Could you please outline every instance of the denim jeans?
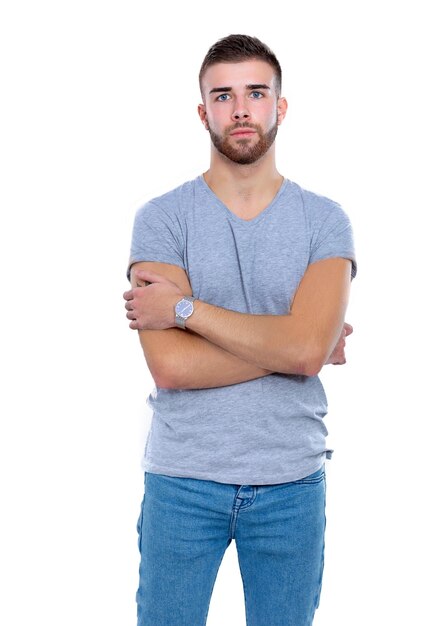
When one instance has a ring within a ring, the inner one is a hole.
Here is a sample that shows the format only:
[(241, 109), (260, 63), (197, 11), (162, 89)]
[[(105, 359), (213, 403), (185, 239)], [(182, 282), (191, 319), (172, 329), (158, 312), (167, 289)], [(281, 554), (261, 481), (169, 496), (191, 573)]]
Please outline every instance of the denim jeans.
[(325, 508), (325, 471), (323, 467), (316, 472), (298, 481), (269, 485), (235, 485), (197, 479), (172, 477), (150, 473), (145, 473), (145, 492), (138, 522), (139, 544), (141, 556), (139, 589), (137, 593), (138, 626), (204, 626), (217, 573), (227, 546), (235, 539), (244, 592), (247, 626), (310, 626), (319, 602), (324, 556)]

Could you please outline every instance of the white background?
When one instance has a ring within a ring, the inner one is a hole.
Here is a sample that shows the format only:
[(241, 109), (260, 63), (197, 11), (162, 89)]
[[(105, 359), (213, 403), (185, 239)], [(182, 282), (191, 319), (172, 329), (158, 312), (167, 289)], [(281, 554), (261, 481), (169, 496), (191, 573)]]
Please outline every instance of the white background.
[[(135, 624), (138, 559), (135, 527), (144, 485), (140, 462), (149, 417), (145, 399), (152, 385), (135, 333), (128, 330), (121, 295), (126, 288), (125, 273), (134, 211), (145, 200), (199, 174), (208, 167), (209, 139), (197, 117), (199, 65), (211, 43), (234, 31), (258, 36), (274, 49), (282, 65), (289, 113), (278, 135), (278, 168), (284, 175), (341, 203), (354, 223), (359, 266), (347, 318), (356, 328), (347, 348), (348, 365), (326, 369), (322, 375), (331, 408), (326, 421), (335, 455), (328, 467), (328, 514), (327, 553), (322, 599), (315, 626), (439, 624), (439, 480), (438, 308), (434, 297), (439, 289), (438, 233), (440, 153), (439, 28), (434, 2), (352, 1), (234, 2), (60, 1), (14, 2), (0, 16), (1, 88), (1, 344), (2, 372), (0, 453), (1, 473), (1, 623), (10, 626), (25, 624), (111, 626)], [(242, 589), (234, 541), (225, 555), (214, 590), (208, 625), (245, 625)]]

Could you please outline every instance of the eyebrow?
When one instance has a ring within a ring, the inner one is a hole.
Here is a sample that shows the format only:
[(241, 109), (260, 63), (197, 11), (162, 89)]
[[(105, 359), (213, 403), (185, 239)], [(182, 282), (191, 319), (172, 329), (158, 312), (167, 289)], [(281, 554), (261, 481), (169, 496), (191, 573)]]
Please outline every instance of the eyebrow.
[[(265, 84), (250, 84), (246, 85), (246, 90), (250, 90), (263, 89), (270, 90), (269, 86)], [(211, 89), (209, 93), (211, 94), (213, 93), (228, 92), (232, 91), (232, 87), (216, 87), (212, 89)]]
[(246, 86), (247, 89), (252, 90), (259, 89), (263, 89), (270, 90), (270, 88), (268, 85), (264, 84), (251, 84)]

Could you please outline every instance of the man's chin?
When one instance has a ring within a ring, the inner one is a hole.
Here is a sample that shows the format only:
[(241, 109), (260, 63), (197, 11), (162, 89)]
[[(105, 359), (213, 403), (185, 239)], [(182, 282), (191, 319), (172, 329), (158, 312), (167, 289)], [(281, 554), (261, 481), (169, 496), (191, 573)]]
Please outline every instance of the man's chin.
[(258, 156), (250, 155), (238, 155), (232, 158), (231, 157), (227, 157), (231, 161), (237, 164), (242, 165), (250, 165), (256, 163), (263, 155)]
[(234, 147), (229, 144), (225, 144), (221, 146), (215, 146), (218, 152), (224, 157), (232, 162), (242, 165), (249, 165), (254, 163), (262, 157), (265, 152), (253, 150), (253, 147), (248, 145), (239, 147)]

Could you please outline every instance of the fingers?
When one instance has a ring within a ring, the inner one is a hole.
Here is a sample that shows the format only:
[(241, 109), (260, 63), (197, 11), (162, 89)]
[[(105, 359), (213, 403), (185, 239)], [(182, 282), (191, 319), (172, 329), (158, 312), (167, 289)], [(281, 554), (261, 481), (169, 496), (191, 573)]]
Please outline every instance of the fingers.
[(156, 282), (169, 282), (166, 278), (161, 275), (149, 270), (135, 270), (135, 276), (149, 283)]
[(136, 294), (135, 293), (137, 289), (143, 288), (147, 285), (137, 285), (139, 286), (123, 293), (123, 297), (126, 301), (130, 301), (134, 299)]
[[(135, 312), (134, 308), (135, 304), (134, 301), (137, 296), (141, 293), (140, 289), (144, 289), (144, 285), (138, 285), (138, 287), (133, 288), (123, 293), (123, 297), (126, 301), (125, 304), (126, 314), (126, 318), (130, 320), (129, 328), (135, 330), (140, 330), (140, 326), (138, 321), (136, 317), (139, 314)], [(153, 273), (148, 272), (139, 270), (136, 274), (141, 279), (146, 281), (147, 285), (154, 281), (148, 281), (141, 275), (148, 274), (150, 278), (154, 278), (156, 276), (160, 276)], [(154, 276), (150, 276), (151, 274)]]
[(139, 320), (135, 317), (136, 313), (131, 310), (127, 310), (129, 311), (126, 313), (126, 317), (129, 321), (130, 319), (129, 327), (130, 329), (135, 330), (140, 330), (141, 328), (139, 322)]
[(131, 320), (130, 327), (130, 328), (135, 329), (137, 328), (136, 324), (137, 322), (133, 308), (133, 295), (132, 291), (128, 291), (130, 292), (126, 292), (123, 294), (124, 298), (128, 301), (125, 304), (125, 309), (127, 310), (126, 317), (127, 319)]
[(353, 331), (353, 327), (349, 324), (345, 322), (344, 324), (344, 328), (345, 336), (351, 335)]
[[(135, 270), (135, 276), (145, 283), (144, 285), (138, 284), (136, 288), (142, 288), (154, 282), (168, 282), (161, 275), (145, 270)], [(133, 299), (135, 295), (135, 288), (127, 291), (123, 293), (123, 297), (127, 302)]]
[(342, 358), (344, 359), (340, 360), (337, 362), (331, 363), (334, 365), (342, 365), (346, 364), (346, 358)]
[(133, 290), (130, 290), (123, 293), (123, 298), (128, 301), (133, 299)]

